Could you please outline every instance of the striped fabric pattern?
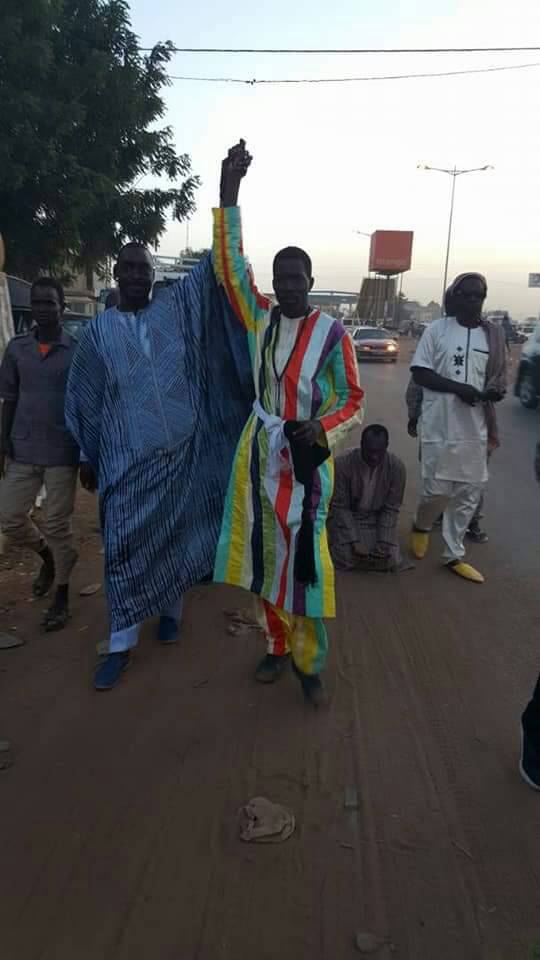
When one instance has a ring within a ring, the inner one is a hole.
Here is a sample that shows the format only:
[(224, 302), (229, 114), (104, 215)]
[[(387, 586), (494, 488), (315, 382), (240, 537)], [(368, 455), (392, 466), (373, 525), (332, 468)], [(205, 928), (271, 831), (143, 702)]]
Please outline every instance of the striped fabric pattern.
[[(235, 457), (226, 501), (214, 575), (215, 580), (241, 586), (261, 596), (280, 609), (306, 617), (335, 617), (334, 574), (327, 543), (326, 521), (333, 490), (334, 474), (333, 459), (329, 458), (318, 470), (315, 478), (312, 505), (315, 538), (316, 586), (305, 587), (294, 579), (296, 539), (300, 527), (304, 487), (295, 480), (292, 472), (284, 468), (277, 478), (270, 476), (268, 469), (268, 438), (261, 422), (252, 413), (243, 431)], [(320, 419), (331, 448), (361, 419), (362, 396), (352, 342), (339, 323), (314, 309), (303, 322), (295, 351), (284, 376), (280, 411), (272, 409), (273, 386), (272, 349), (278, 333), (278, 315), (270, 313), (270, 302), (258, 292), (243, 254), (240, 212), (237, 207), (214, 210), (214, 239), (213, 254), (215, 271), (237, 316), (247, 332), (255, 385), (260, 402), (268, 412), (277, 413), (285, 420)]]
[(309, 675), (319, 674), (324, 666), (328, 650), (328, 638), (326, 628), (322, 619), (297, 616), (286, 612), (259, 598), (257, 602), (257, 621), (266, 639), (268, 655), (281, 656), (291, 652), (295, 664), (302, 673)]
[(187, 589), (212, 572), (226, 489), (235, 448), (253, 401), (252, 375), (246, 337), (215, 279), (209, 256), (186, 277), (136, 315), (121, 312), (114, 306), (88, 324), (71, 367), (66, 400), (66, 420), (84, 454), (97, 471), (105, 552), (106, 587), (112, 632), (125, 629), (171, 606)]

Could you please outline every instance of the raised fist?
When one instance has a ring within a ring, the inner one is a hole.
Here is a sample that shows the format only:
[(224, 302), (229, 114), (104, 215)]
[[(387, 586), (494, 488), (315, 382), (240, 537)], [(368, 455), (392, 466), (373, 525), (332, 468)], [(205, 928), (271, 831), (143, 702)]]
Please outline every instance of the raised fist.
[(250, 166), (252, 158), (248, 151), (244, 140), (240, 139), (238, 143), (229, 149), (227, 157), (222, 161), (220, 191), (220, 201), (222, 206), (235, 206), (237, 203), (240, 183)]

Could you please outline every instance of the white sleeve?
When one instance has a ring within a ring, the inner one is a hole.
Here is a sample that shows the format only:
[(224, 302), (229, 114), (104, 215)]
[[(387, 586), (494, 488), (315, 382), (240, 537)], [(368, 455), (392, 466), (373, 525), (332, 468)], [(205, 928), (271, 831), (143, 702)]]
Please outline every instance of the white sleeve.
[(411, 363), (411, 369), (415, 367), (428, 368), (426, 369), (435, 370), (435, 353), (436, 331), (435, 325), (431, 324), (424, 332), (420, 340)]

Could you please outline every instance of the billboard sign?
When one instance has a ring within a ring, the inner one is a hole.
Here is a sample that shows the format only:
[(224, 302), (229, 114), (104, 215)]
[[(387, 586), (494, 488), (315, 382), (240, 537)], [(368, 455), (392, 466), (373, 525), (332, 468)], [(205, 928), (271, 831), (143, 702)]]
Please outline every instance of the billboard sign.
[(540, 273), (529, 273), (528, 288), (540, 288)]
[(369, 270), (380, 274), (393, 275), (408, 271), (411, 266), (413, 239), (413, 231), (399, 231), (377, 230), (372, 234), (370, 251)]

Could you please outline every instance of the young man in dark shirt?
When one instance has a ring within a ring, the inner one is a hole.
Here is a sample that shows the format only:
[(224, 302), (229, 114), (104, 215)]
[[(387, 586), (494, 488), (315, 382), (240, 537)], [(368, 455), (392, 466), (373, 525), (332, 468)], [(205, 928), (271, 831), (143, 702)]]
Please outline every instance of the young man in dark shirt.
[[(77, 344), (62, 328), (62, 316), (65, 304), (62, 286), (55, 279), (42, 277), (31, 288), (31, 306), (34, 325), (29, 333), (12, 339), (7, 346), (0, 368), (0, 397), (3, 401), (0, 442), (0, 527), (7, 540), (32, 550), (40, 556), (43, 564), (33, 585), (34, 597), (45, 597), (56, 580), (56, 593), (52, 605), (45, 615), (43, 625), (48, 632), (65, 627), (69, 616), (68, 595), (69, 577), (77, 559), (71, 524), (79, 465), (79, 449), (65, 425), (64, 404), (68, 373)], [(43, 484), (47, 491), (43, 531), (39, 530), (28, 515)]]

